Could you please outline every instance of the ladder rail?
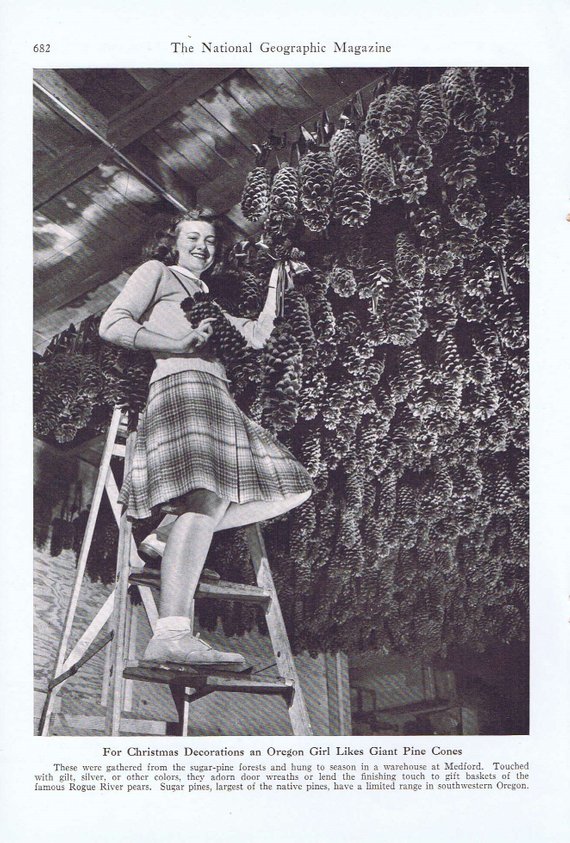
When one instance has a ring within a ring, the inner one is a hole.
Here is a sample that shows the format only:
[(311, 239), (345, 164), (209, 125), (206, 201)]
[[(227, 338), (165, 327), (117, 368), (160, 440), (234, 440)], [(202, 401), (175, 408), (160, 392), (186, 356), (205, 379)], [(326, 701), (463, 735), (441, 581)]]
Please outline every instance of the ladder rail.
[[(126, 507), (121, 514), (117, 560), (117, 572), (115, 588), (116, 596), (113, 615), (114, 625), (114, 635), (111, 646), (110, 704), (107, 708), (106, 725), (106, 733), (113, 736), (119, 735), (124, 681), (123, 674), (125, 659), (124, 651), (126, 632), (126, 626), (132, 533), (132, 526), (127, 517)], [(134, 452), (136, 437), (136, 432), (132, 431), (128, 434), (125, 458), (125, 476), (129, 472)]]
[(313, 731), (296, 667), (291, 649), (289, 640), (268, 560), (264, 540), (259, 523), (246, 528), (252, 563), (254, 568), (258, 585), (271, 593), (272, 598), (266, 610), (266, 620), (279, 672), (283, 679), (292, 681), (294, 689), (293, 697), (289, 706), (289, 713), (294, 735), (312, 735)]
[[(79, 557), (74, 581), (65, 619), (53, 676), (55, 680), (62, 671), (72, 630), (89, 553), (94, 533), (97, 517), (110, 467), (111, 459), (114, 445), (122, 415), (120, 408), (116, 407), (113, 412), (108, 433), (103, 452)], [(55, 698), (60, 685), (48, 690), (42, 714), (40, 735), (45, 736), (49, 733)]]

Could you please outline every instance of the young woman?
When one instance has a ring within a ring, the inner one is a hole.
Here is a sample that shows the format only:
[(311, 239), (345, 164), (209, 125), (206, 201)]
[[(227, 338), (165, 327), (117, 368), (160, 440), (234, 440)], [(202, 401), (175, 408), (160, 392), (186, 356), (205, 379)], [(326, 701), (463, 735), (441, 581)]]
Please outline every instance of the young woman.
[[(101, 318), (100, 337), (125, 348), (151, 351), (156, 359), (146, 408), (140, 417), (132, 469), (119, 495), (131, 519), (145, 518), (168, 503), (179, 516), (170, 522), (162, 559), (159, 621), (142, 659), (152, 663), (227, 664), (239, 667), (245, 662), (240, 654), (217, 651), (192, 633), (192, 604), (214, 531), (267, 520), (303, 503), (310, 495), (314, 484), (305, 469), (268, 432), (242, 414), (229, 393), (224, 365), (209, 351), (208, 342), (213, 333), (212, 320), (206, 319), (192, 330), (180, 305), (185, 298), (207, 288), (201, 277), (213, 266), (219, 246), (218, 224), (197, 212), (177, 219), (157, 240), (156, 259), (148, 260), (132, 274), (121, 293)], [(277, 270), (272, 271), (265, 305), (257, 321), (225, 315), (253, 347), (261, 349), (271, 334), (275, 314)]]

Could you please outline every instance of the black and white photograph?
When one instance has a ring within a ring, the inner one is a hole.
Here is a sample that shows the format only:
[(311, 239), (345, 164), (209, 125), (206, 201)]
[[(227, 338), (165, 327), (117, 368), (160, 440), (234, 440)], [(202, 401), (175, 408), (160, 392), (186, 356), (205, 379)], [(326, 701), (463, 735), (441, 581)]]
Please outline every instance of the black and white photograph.
[(372, 54), (364, 65), (345, 67), (37, 67), (33, 73), (34, 317), (34, 734), (45, 736), (399, 736), (528, 735), (529, 729), (529, 316), (529, 94), (527, 66), (375, 66)]
[(197, 834), (208, 843), (380, 843), (504, 843), (561, 843), (567, 839), (569, 642), (568, 256), (570, 229), (569, 5), (562, 0), (491, 0), (328, 3), (291, 1), (199, 4), (22, 0), (3, 6), (0, 33), (1, 176), (0, 449), (2, 693), (0, 697), (0, 839), (15, 843), (67, 841), (161, 843)]

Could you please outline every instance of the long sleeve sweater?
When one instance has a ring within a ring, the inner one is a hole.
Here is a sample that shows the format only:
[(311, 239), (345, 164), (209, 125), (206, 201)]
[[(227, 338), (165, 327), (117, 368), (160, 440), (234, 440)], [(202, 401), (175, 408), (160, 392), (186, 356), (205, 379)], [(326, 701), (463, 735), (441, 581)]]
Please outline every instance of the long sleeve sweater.
[[(187, 296), (202, 290), (208, 291), (206, 285), (182, 267), (168, 267), (156, 260), (150, 260), (138, 268), (129, 278), (121, 292), (102, 317), (99, 332), (103, 339), (128, 349), (136, 349), (136, 336), (140, 329), (144, 328), (170, 338), (179, 339), (188, 334), (191, 327), (180, 305)], [(170, 352), (153, 352), (156, 362), (150, 383), (169, 375), (188, 370), (204, 371), (227, 380), (223, 363), (208, 353), (207, 345), (195, 351), (178, 354)], [(270, 286), (266, 303), (258, 319), (254, 320), (236, 317), (226, 313), (226, 317), (242, 334), (251, 348), (262, 348), (272, 332), (276, 308), (275, 290)]]

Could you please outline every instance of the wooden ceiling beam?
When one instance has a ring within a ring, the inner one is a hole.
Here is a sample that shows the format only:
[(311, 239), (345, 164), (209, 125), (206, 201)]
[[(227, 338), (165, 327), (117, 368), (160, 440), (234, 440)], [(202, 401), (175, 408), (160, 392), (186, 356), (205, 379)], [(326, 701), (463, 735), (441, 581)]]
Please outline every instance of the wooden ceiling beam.
[[(183, 71), (136, 98), (129, 107), (120, 111), (108, 121), (94, 109), (54, 71), (37, 71), (37, 81), (66, 107), (74, 112), (109, 143), (120, 149), (129, 145), (178, 112), (182, 106), (187, 105), (235, 72), (232, 68), (218, 68), (205, 73), (200, 70)], [(34, 207), (37, 208), (76, 182), (104, 161), (111, 153), (105, 143), (89, 142), (80, 147), (73, 149), (36, 174), (34, 186)]]
[[(70, 85), (55, 70), (47, 69), (34, 69), (33, 80), (44, 89), (63, 106), (79, 116), (94, 130), (105, 138), (110, 121), (93, 106)], [(76, 124), (73, 128), (79, 128)]]
[(107, 138), (109, 142), (122, 147), (129, 144), (174, 115), (184, 106), (189, 104), (236, 71), (231, 68), (219, 68), (206, 71), (201, 69), (186, 71), (147, 91), (139, 97), (127, 108), (120, 111), (110, 119)]

